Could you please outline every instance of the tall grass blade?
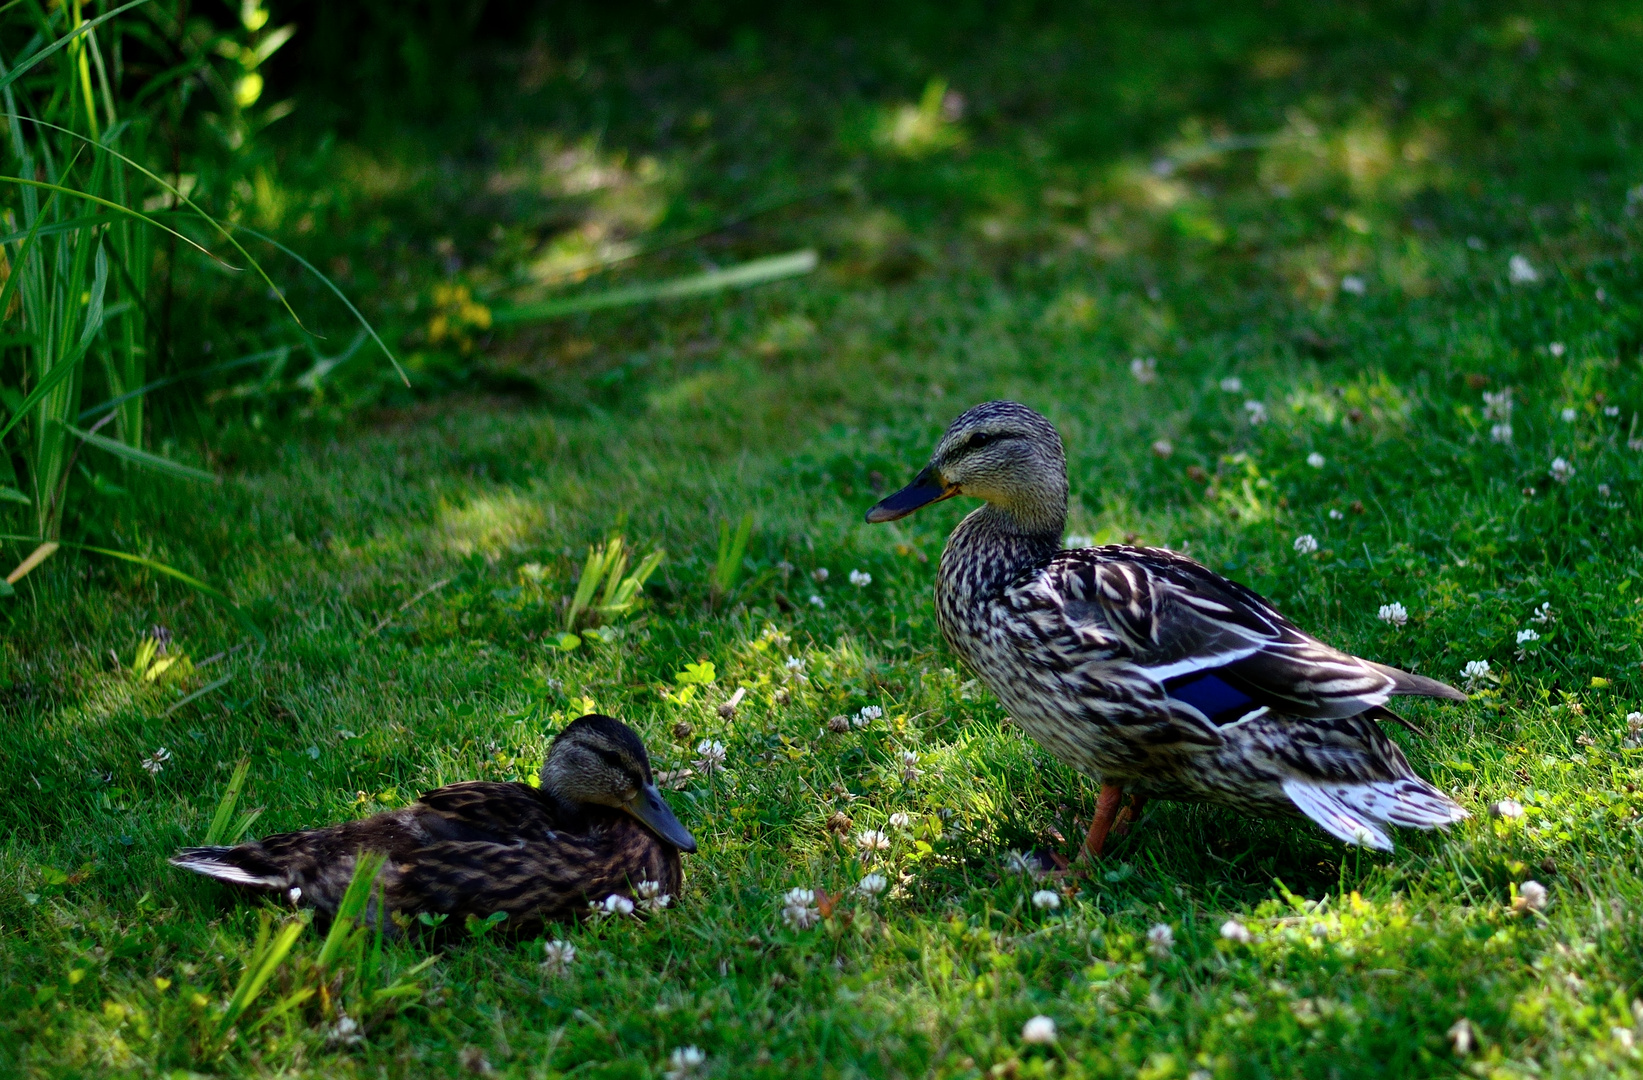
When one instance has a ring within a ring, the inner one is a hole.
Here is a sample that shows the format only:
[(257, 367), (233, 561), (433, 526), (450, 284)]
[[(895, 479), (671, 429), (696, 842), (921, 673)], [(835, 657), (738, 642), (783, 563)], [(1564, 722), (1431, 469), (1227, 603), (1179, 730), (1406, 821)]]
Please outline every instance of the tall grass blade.
[(277, 935), (270, 936), (271, 916), (263, 913), (257, 941), (234, 993), (219, 1022), (218, 1036), (224, 1035), (245, 1012), (275, 974), (308, 923), (306, 917), (284, 923)]
[(604, 574), (606, 562), (604, 549), (594, 546), (590, 546), (587, 559), (575, 593), (566, 613), (565, 630), (574, 630), (578, 618), (587, 608)]
[(88, 444), (108, 452), (130, 463), (178, 478), (216, 484), (221, 483), (220, 478), (209, 472), (188, 466), (126, 444), (120, 441), (82, 430), (64, 422), (62, 427)]
[(203, 842), (203, 846), (216, 846), (222, 844), (227, 833), (239, 798), (249, 773), (250, 758), (242, 758), (236, 765), (217, 807)]
[(242, 225), (235, 225), (237, 229), (272, 245), (304, 267), (329, 289), (350, 311), (392, 364), (405, 386), (410, 386), (408, 375), (392, 352), (381, 339), (376, 330), (339, 287), (304, 258), (291, 249), (272, 238)]
[[(262, 631), (237, 604), (221, 591), (181, 571), (162, 563), (126, 552), (65, 541), (60, 541), (61, 546), (102, 555), (133, 563), (170, 577), (217, 601), (227, 608), (231, 616), (261, 645), (266, 645), (266, 638)], [(25, 542), (35, 541), (39, 538), (9, 534), (0, 534), (0, 541)]]
[(714, 594), (721, 596), (729, 592), (736, 582), (741, 570), (741, 564), (750, 536), (753, 523), (753, 513), (747, 512), (743, 516), (733, 537), (728, 522), (721, 522), (718, 552), (712, 580)]
[(285, 345), (232, 360), (187, 371), (155, 380), (81, 411), (76, 422), (83, 423), (91, 418), (114, 409), (132, 400), (138, 399), (153, 391), (191, 379), (234, 369), (273, 359), (283, 361), (292, 352), (292, 346)]
[(322, 969), (329, 968), (361, 939), (353, 932), (365, 915), (378, 874), (387, 858), (379, 853), (362, 852), (357, 855), (355, 869), (349, 885), (340, 903), (316, 963)]
[(125, 4), (89, 21), (82, 22), (66, 35), (39, 51), (20, 59), (12, 69), (0, 77), (0, 92), (4, 91), (24, 74), (49, 56), (88, 34), (98, 26), (131, 9), (149, 2), (151, 0), (131, 0)]
[(47, 541), (40, 544), (26, 557), (19, 564), (5, 579), (7, 585), (14, 585), (61, 547), (61, 543), (57, 541)]
[[(190, 237), (164, 224), (151, 215), (130, 208), (108, 199), (82, 191), (47, 182), (0, 174), (0, 182), (7, 182), (29, 187), (53, 191), (105, 207), (120, 215), (134, 219), (162, 230), (181, 240), (215, 262), (228, 269), (240, 271), (245, 268), (233, 266)], [(275, 288), (269, 280), (269, 288)]]
[(732, 267), (668, 281), (631, 286), (594, 294), (494, 310), (491, 318), (494, 325), (524, 323), (637, 304), (709, 294), (726, 289), (750, 287), (812, 272), (819, 263), (815, 249), (803, 250), (755, 260)]

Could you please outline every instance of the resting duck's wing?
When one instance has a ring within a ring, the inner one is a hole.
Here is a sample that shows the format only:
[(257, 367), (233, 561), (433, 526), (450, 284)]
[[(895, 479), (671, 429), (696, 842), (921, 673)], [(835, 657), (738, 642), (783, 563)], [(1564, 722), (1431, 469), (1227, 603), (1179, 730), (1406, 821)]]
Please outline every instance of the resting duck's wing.
[(1414, 694), (1464, 700), (1464, 695), (1441, 683), (1357, 658), (1332, 648), (1299, 630), (1259, 595), (1185, 557), (1158, 549), (1111, 546), (1060, 552), (1044, 572), (1063, 601), (1062, 612), (1069, 625), (1086, 625), (1114, 638), (1114, 659), (1125, 661), (1134, 673), (1162, 687), (1174, 706), (1184, 706), (1219, 727), (1265, 713), (1315, 719), (1346, 718), (1383, 705), (1392, 694)]
[(555, 839), (558, 822), (552, 805), (539, 790), (522, 783), (472, 781), (450, 785), (424, 793), (412, 809), (417, 827), (432, 841), (464, 841), (510, 843), (524, 841), (541, 842)]

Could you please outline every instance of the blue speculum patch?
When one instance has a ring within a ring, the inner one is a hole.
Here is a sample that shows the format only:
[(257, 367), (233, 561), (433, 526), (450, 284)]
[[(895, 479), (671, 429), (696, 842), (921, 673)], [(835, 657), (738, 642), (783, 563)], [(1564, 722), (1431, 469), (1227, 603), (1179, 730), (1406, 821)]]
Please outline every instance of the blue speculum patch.
[(1220, 725), (1236, 720), (1255, 703), (1252, 697), (1233, 686), (1215, 673), (1196, 673), (1166, 682), (1166, 692), (1172, 698), (1197, 709), (1213, 722)]

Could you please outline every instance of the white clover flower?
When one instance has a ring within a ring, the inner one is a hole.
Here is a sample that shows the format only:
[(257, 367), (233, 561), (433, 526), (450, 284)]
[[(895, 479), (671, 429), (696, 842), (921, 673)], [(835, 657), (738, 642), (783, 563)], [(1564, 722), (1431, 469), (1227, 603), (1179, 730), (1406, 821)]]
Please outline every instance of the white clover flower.
[(1557, 457), (1552, 462), (1549, 469), (1552, 479), (1559, 483), (1567, 483), (1574, 473), (1574, 468), (1567, 460), (1561, 457)]
[(912, 817), (907, 812), (898, 812), (891, 814), (888, 820), (890, 827), (897, 829), (904, 829), (910, 827), (912, 823)]
[(1240, 378), (1236, 376), (1227, 376), (1220, 381), (1219, 385), (1221, 390), (1226, 393), (1233, 394), (1240, 393), (1243, 389), (1243, 385)]
[(1159, 923), (1154, 925), (1147, 931), (1148, 950), (1156, 957), (1162, 958), (1168, 955), (1173, 948), (1174, 940), (1173, 932), (1169, 924)]
[(1629, 734), (1634, 740), (1643, 736), (1643, 712), (1632, 711), (1628, 713), (1625, 718)]
[(1516, 638), (1517, 645), (1521, 645), (1540, 640), (1540, 634), (1532, 628), (1525, 628), (1517, 633)]
[(1049, 1016), (1037, 1015), (1028, 1020), (1023, 1027), (1021, 1037), (1023, 1042), (1034, 1045), (1044, 1045), (1053, 1044), (1057, 1039), (1057, 1032), (1055, 1022)]
[(574, 944), (556, 939), (544, 943), (544, 960), (540, 966), (544, 971), (555, 974), (565, 971), (575, 960), (577, 952)]
[(1268, 419), (1268, 410), (1262, 402), (1254, 400), (1246, 400), (1243, 406), (1249, 422), (1253, 425), (1264, 424)]
[(1602, 411), (1605, 417), (1614, 418), (1619, 416), (1621, 411), (1619, 406), (1604, 406)]
[(1340, 509), (1333, 508), (1328, 511), (1328, 517), (1332, 520), (1344, 520), (1344, 514)]
[(287, 890), (286, 896), (289, 903), (295, 905), (299, 903), (303, 894), (302, 888), (294, 886)]
[(1562, 342), (1553, 342), (1548, 345), (1548, 352), (1555, 358), (1560, 358), (1565, 354), (1566, 348)]
[(905, 751), (901, 753), (902, 775), (905, 782), (911, 783), (921, 775), (923, 771), (917, 768), (918, 754), (913, 751)]
[(1571, 407), (1566, 407), (1561, 410), (1560, 417), (1563, 422), (1568, 423), (1574, 423), (1578, 418), (1578, 413), (1576, 409)]
[(794, 672), (802, 672), (806, 666), (806, 661), (802, 658), (795, 656), (788, 656), (784, 664), (786, 670)]
[(1507, 819), (1516, 819), (1524, 816), (1524, 808), (1518, 801), (1510, 799), (1503, 799), (1491, 804), (1488, 808), (1489, 816)]
[(696, 750), (698, 757), (694, 764), (695, 768), (703, 774), (711, 774), (724, 768), (727, 757), (726, 748), (722, 742), (705, 739), (698, 743)]
[(1173, 455), (1174, 448), (1172, 442), (1167, 439), (1158, 439), (1151, 444), (1151, 450), (1158, 458), (1168, 458)]
[(699, 1074), (705, 1066), (706, 1054), (694, 1045), (673, 1049), (668, 1060), (668, 1067), (664, 1072), (665, 1080), (686, 1080)]
[(1006, 853), (1004, 860), (1004, 867), (1007, 872), (1018, 874), (1036, 873), (1039, 868), (1024, 854), (1017, 850), (1012, 850)]
[(1470, 1054), (1475, 1044), (1475, 1037), (1472, 1025), (1468, 1019), (1463, 1017), (1455, 1022), (1448, 1030), (1447, 1034), (1452, 1046), (1453, 1052), (1459, 1056), (1465, 1056)]
[(1406, 625), (1408, 621), (1408, 613), (1400, 601), (1380, 605), (1377, 616), (1380, 620), (1398, 627)]
[(151, 754), (140, 759), (140, 766), (152, 775), (157, 775), (163, 771), (165, 763), (171, 760), (172, 756), (170, 751), (163, 746), (158, 748)]
[(637, 883), (635, 890), (639, 898), (637, 903), (640, 909), (652, 913), (659, 912), (665, 909), (671, 902), (671, 895), (662, 892), (662, 888), (659, 882), (645, 880)]
[(815, 899), (814, 890), (795, 888), (785, 893), (781, 916), (783, 923), (792, 929), (799, 930), (806, 930), (820, 922), (820, 914), (817, 908), (813, 906)]
[(364, 1036), (357, 1021), (344, 1013), (339, 1013), (339, 1017), (335, 1024), (326, 1030), (326, 1042), (331, 1045), (344, 1046), (354, 1046), (363, 1042)]
[(867, 898), (874, 898), (885, 892), (888, 886), (888, 880), (885, 875), (878, 873), (871, 873), (864, 876), (854, 890), (860, 895)]
[(1478, 685), (1488, 679), (1490, 675), (1490, 666), (1487, 660), (1476, 660), (1467, 662), (1462, 671), (1462, 675), (1466, 682), (1466, 690), (1473, 693)]
[(1513, 441), (1513, 429), (1511, 425), (1503, 422), (1492, 425), (1490, 429), (1490, 438), (1494, 443), (1509, 444)]
[(1157, 361), (1154, 357), (1136, 358), (1131, 359), (1129, 370), (1137, 382), (1145, 385), (1156, 381), (1157, 375)]
[(1549, 601), (1543, 603), (1537, 607), (1531, 617), (1531, 621), (1542, 625), (1554, 622), (1556, 618)]
[(812, 571), (812, 578), (819, 583), (824, 583), (830, 578), (830, 571), (825, 567), (819, 567)]
[(1295, 538), (1292, 547), (1297, 553), (1305, 555), (1313, 554), (1319, 550), (1318, 540), (1311, 534), (1303, 534)]
[(825, 609), (826, 605), (824, 600), (820, 596), (812, 593), (808, 598), (808, 603), (819, 609)]
[(849, 575), (849, 580), (852, 585), (860, 588), (864, 588), (872, 583), (872, 574), (858, 570), (852, 570)]
[(883, 715), (883, 708), (876, 706), (866, 706), (857, 713), (851, 720), (852, 726), (859, 729), (867, 727), (874, 721), (880, 719)]
[(1514, 254), (1509, 258), (1508, 269), (1508, 274), (1510, 282), (1515, 285), (1533, 284), (1539, 280), (1540, 274), (1527, 259), (1520, 254)]
[(1612, 490), (1609, 484), (1602, 483), (1597, 486), (1597, 492), (1600, 497), (1607, 498), (1612, 495)]
[(1327, 461), (1321, 453), (1314, 451), (1307, 456), (1306, 463), (1311, 467), (1315, 469), (1323, 469)]
[(624, 916), (631, 915), (635, 909), (635, 904), (631, 899), (617, 894), (610, 894), (603, 902), (595, 901), (590, 901), (589, 906), (591, 915), (595, 918), (604, 918), (612, 916)]
[(1533, 880), (1527, 880), (1520, 885), (1518, 891), (1518, 898), (1523, 908), (1532, 911), (1540, 911), (1546, 909), (1549, 899), (1548, 891), (1543, 884)]
[(1363, 296), (1367, 291), (1367, 284), (1363, 278), (1355, 275), (1346, 275), (1340, 282), (1341, 291), (1357, 296)]
[(881, 830), (864, 830), (857, 835), (856, 840), (857, 846), (865, 853), (869, 854), (880, 851), (888, 850), (892, 845), (888, 835)]
[(1513, 400), (1513, 391), (1509, 386), (1500, 391), (1492, 393), (1487, 391), (1483, 392), (1484, 408), (1483, 414), (1485, 419), (1507, 421), (1511, 419), (1514, 405)]
[(1223, 923), (1220, 929), (1220, 935), (1225, 939), (1238, 943), (1249, 943), (1252, 939), (1252, 935), (1246, 925), (1235, 919), (1230, 919)]
[(1033, 893), (1031, 900), (1033, 906), (1041, 910), (1057, 910), (1061, 905), (1061, 897), (1057, 892), (1044, 888)]

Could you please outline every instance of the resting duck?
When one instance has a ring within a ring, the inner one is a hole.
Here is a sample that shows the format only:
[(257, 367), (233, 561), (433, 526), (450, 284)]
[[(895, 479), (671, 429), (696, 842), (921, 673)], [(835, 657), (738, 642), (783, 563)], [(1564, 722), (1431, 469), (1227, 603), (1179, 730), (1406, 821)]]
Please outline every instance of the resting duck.
[(524, 783), (462, 782), (430, 791), (409, 807), (329, 827), (286, 833), (231, 847), (186, 847), (170, 859), (171, 864), (252, 890), (282, 894), (332, 917), (350, 882), (359, 852), (377, 852), (388, 857), (378, 879), (389, 912), (483, 917), (505, 911), (509, 928), (522, 929), (580, 914), (612, 894), (634, 897), (644, 881), (649, 898), (678, 895), (681, 884), (681, 852), (695, 852), (695, 841), (670, 810), (654, 783), (644, 745), (627, 725), (606, 715), (588, 714), (570, 723), (550, 744), (537, 788)]
[(1128, 792), (1130, 820), (1148, 797), (1211, 803), (1260, 816), (1304, 815), (1342, 841), (1391, 851), (1387, 825), (1434, 828), (1469, 816), (1458, 804), (1417, 775), (1378, 723), (1402, 719), (1385, 707), (1393, 694), (1465, 700), (1465, 695), (1443, 683), (1339, 652), (1298, 629), (1256, 593), (1168, 550), (1118, 545), (1074, 550), (1059, 549), (1067, 512), (1068, 484), (1063, 446), (1054, 425), (1025, 405), (1000, 400), (975, 406), (951, 424), (916, 479), (869, 510), (868, 523), (896, 520), (937, 501), (964, 494), (984, 501), (953, 530), (941, 558), (936, 586), (937, 622), (950, 646), (980, 675), (1020, 725), (1058, 758), (1103, 785), (1084, 850), (1098, 856)]

